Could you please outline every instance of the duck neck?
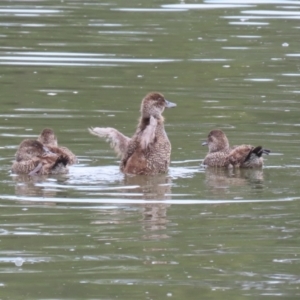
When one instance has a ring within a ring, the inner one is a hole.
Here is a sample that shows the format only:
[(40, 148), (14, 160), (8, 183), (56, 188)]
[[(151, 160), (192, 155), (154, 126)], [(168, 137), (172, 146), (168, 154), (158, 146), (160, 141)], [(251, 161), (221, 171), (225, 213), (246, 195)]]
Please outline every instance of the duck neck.
[[(150, 121), (150, 117), (143, 117), (143, 116), (139, 119), (138, 128), (141, 132), (142, 131), (149, 125)], [(154, 118), (157, 119), (157, 124), (159, 125), (163, 124), (164, 120), (165, 119), (161, 116), (157, 117)]]

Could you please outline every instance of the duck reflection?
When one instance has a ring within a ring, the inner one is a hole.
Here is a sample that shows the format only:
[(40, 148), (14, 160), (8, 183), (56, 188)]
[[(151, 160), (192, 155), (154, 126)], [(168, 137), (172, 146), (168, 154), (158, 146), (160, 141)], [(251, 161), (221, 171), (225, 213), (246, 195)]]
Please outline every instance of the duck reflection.
[[(138, 186), (133, 191), (139, 194), (138, 198), (142, 197), (145, 200), (164, 200), (171, 199), (171, 190), (172, 180), (168, 175), (162, 174), (155, 176), (130, 176), (126, 175), (124, 179), (124, 184), (127, 185)], [(162, 203), (145, 203), (142, 207), (142, 224), (143, 230), (147, 233), (143, 237), (146, 239), (162, 239), (169, 238), (169, 236), (163, 233), (154, 233), (157, 231), (165, 230), (168, 222), (167, 215), (167, 209), (170, 205)]]
[(212, 188), (217, 193), (223, 193), (225, 189), (233, 186), (237, 187), (241, 187), (249, 185), (254, 188), (259, 189), (263, 188), (264, 175), (262, 169), (225, 169), (217, 168), (215, 169), (209, 168), (205, 170), (205, 182), (208, 187)]
[(138, 194), (137, 196), (134, 195), (130, 198), (141, 198), (145, 200), (160, 200), (171, 199), (171, 186), (172, 182), (170, 177), (165, 174), (162, 174), (154, 176), (149, 176), (145, 175), (135, 176), (125, 175), (124, 177), (123, 184), (127, 186), (137, 186), (133, 189), (131, 191)]
[(42, 176), (30, 176), (26, 174), (19, 174), (21, 175), (13, 176), (12, 178), (15, 183), (15, 194), (18, 196), (26, 196), (30, 197), (32, 196), (44, 198), (52, 198), (56, 196), (57, 196), (57, 189), (45, 185), (45, 183), (49, 182), (49, 178), (50, 177), (41, 175)]

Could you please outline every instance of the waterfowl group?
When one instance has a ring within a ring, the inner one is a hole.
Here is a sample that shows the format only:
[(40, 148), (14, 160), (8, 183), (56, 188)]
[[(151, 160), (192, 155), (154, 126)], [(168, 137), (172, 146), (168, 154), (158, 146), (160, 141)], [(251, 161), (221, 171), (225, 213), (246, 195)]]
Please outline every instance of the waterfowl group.
[[(115, 128), (105, 127), (97, 127), (88, 129), (90, 133), (99, 137), (107, 140), (120, 159), (120, 169), (124, 174), (145, 175), (154, 175), (167, 172), (170, 164), (171, 144), (165, 131), (163, 113), (165, 108), (169, 108), (176, 107), (176, 104), (169, 101), (160, 93), (153, 92), (146, 95), (142, 101), (140, 111), (141, 115), (135, 132), (131, 138), (124, 135)], [(41, 133), (36, 140), (24, 140), (20, 145), (16, 153), (12, 168), (13, 173), (33, 175), (59, 174), (68, 172), (68, 166), (77, 162), (77, 158), (68, 148), (58, 145), (57, 138), (51, 128), (45, 128)], [(230, 147), (228, 139), (223, 131), (216, 129), (210, 132), (207, 139), (202, 145), (208, 145), (209, 150), (203, 162), (203, 166), (208, 167), (239, 168), (258, 168), (263, 166), (262, 154), (269, 154), (270, 150), (265, 149), (260, 146), (243, 145)]]

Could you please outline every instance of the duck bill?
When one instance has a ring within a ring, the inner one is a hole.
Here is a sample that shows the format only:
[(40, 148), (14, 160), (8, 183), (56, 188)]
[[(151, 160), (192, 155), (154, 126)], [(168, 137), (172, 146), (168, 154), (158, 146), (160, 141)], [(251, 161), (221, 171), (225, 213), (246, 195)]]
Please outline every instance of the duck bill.
[(174, 103), (166, 100), (165, 101), (166, 104), (165, 105), (166, 108), (172, 108), (177, 106), (178, 105)]
[(208, 145), (208, 143), (209, 142), (205, 141), (204, 142), (203, 141), (201, 145), (204, 146)]

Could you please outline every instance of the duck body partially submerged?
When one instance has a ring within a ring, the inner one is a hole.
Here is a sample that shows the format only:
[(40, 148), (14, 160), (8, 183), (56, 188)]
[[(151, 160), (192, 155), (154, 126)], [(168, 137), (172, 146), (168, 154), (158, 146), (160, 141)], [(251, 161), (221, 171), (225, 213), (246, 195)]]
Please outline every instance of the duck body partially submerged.
[(57, 174), (66, 173), (66, 166), (69, 162), (67, 157), (63, 155), (58, 155), (52, 152), (46, 147), (41, 143), (36, 140), (31, 140), (27, 139), (27, 140), (22, 141), (15, 155), (15, 160), (12, 166), (12, 172), (17, 174), (40, 175)]
[(143, 100), (141, 106), (141, 116), (135, 133), (131, 138), (127, 137), (114, 128), (100, 128), (98, 127), (89, 129), (90, 133), (99, 137), (103, 137), (107, 139), (121, 160), (120, 165), (120, 170), (127, 174), (149, 175), (153, 175), (167, 172), (170, 164), (171, 144), (165, 131), (164, 124), (164, 120), (162, 113), (165, 108), (175, 107), (177, 105), (166, 100), (162, 94), (155, 92), (147, 94)]
[(216, 129), (210, 132), (206, 141), (201, 145), (208, 145), (209, 150), (202, 164), (202, 165), (206, 167), (245, 168), (259, 168), (263, 166), (263, 154), (269, 154), (271, 150), (265, 149), (261, 146), (254, 147), (254, 146), (245, 144), (237, 146), (230, 147), (229, 142), (224, 132), (220, 130)]

